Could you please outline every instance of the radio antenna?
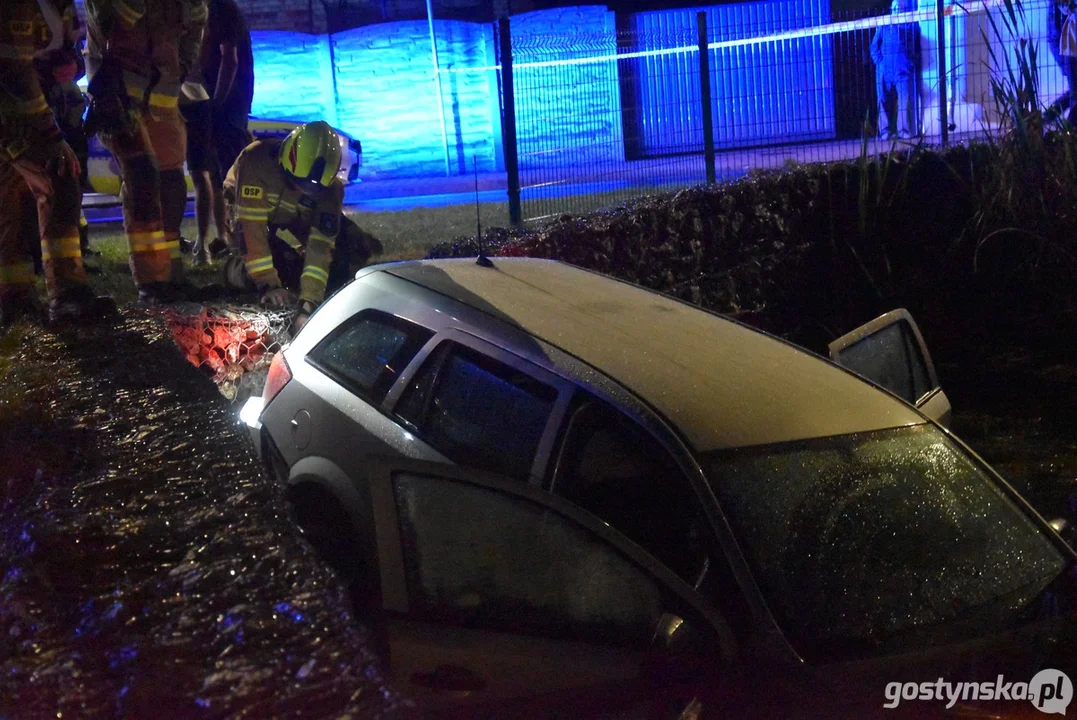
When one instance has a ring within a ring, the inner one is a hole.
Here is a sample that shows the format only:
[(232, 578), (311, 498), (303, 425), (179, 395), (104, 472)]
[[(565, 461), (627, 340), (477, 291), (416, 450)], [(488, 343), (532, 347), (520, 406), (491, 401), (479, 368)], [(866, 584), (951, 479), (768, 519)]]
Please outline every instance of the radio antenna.
[(476, 157), (472, 155), (475, 197), (476, 220), (477, 228), (476, 241), (478, 248), (478, 253), (477, 264), (484, 267), (493, 267), (493, 263), (486, 256), (483, 245), (480, 205), (479, 200), (479, 189)]

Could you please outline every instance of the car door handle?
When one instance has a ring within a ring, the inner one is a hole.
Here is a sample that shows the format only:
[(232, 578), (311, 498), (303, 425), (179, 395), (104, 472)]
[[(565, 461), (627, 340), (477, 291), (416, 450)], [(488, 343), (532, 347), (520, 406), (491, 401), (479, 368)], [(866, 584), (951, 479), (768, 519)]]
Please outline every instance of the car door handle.
[(441, 665), (432, 672), (413, 672), (410, 678), (411, 684), (437, 691), (450, 692), (467, 692), (480, 691), (486, 688), (486, 681), (467, 668), (454, 665)]

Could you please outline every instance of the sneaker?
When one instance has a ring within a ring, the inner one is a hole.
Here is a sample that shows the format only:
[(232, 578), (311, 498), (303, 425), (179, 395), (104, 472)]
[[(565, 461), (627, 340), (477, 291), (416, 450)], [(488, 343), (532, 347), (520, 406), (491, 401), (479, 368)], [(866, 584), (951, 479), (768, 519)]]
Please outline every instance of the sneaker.
[(37, 299), (33, 294), (17, 292), (0, 295), (0, 327), (7, 327), (21, 320), (37, 323), (41, 321), (41, 308)]
[(87, 286), (79, 286), (62, 291), (58, 296), (50, 301), (48, 308), (48, 317), (50, 325), (69, 322), (91, 322), (108, 318), (117, 315), (117, 307), (112, 298), (107, 296), (97, 296)]
[(179, 245), (181, 253), (186, 254), (192, 252), (193, 246), (195, 244), (183, 237), (179, 237)]
[(208, 253), (204, 241), (200, 239), (196, 239), (191, 245), (190, 251), (193, 265), (198, 266), (206, 264)]
[(215, 238), (208, 246), (207, 250), (211, 259), (215, 261), (219, 261), (228, 255), (230, 251), (228, 244), (223, 240), (219, 238)]

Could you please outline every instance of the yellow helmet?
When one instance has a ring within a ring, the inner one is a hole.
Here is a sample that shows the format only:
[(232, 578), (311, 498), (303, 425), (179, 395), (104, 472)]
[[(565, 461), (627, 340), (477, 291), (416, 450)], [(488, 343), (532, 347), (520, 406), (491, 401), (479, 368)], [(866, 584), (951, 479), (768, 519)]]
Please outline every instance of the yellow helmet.
[(335, 130), (324, 121), (317, 121), (298, 126), (290, 133), (281, 144), (278, 160), (285, 171), (301, 184), (313, 184), (329, 188), (340, 168), (342, 153), (339, 136)]

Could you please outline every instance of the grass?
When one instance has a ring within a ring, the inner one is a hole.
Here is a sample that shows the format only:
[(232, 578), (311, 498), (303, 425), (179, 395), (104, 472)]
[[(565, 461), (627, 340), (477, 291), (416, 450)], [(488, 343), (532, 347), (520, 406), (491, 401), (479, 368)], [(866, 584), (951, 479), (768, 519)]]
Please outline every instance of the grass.
[[(473, 204), (433, 208), (418, 208), (404, 211), (348, 213), (359, 225), (382, 241), (385, 252), (372, 261), (381, 262), (421, 258), (437, 243), (463, 236), (473, 236), (476, 231), (476, 210)], [(90, 277), (91, 284), (98, 293), (110, 295), (121, 304), (135, 300), (135, 288), (129, 271), (127, 243), (120, 224), (91, 225), (90, 234), (92, 247), (102, 253), (101, 257), (90, 262), (101, 270)], [(509, 225), (507, 206), (501, 203), (483, 203), (478, 206), (483, 228)], [(194, 267), (186, 262), (188, 278), (197, 285), (206, 285), (220, 281), (220, 265)], [(184, 237), (192, 238), (197, 234), (194, 218), (186, 218), (182, 227)]]

